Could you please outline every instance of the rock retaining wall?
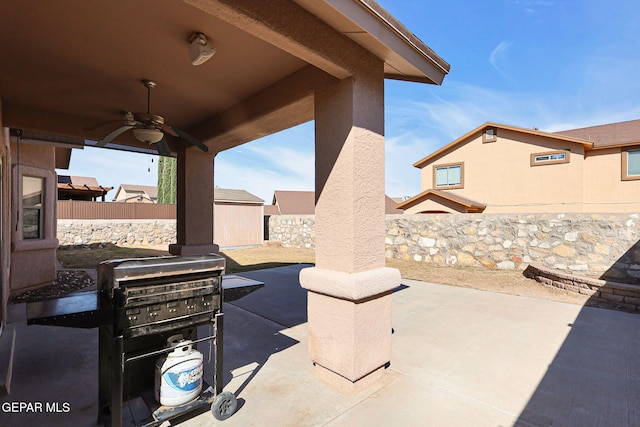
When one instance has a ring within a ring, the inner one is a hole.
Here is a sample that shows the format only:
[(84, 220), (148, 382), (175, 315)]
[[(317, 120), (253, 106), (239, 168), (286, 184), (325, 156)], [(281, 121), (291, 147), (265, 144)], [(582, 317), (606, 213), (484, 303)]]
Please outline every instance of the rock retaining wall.
[(120, 245), (149, 245), (170, 244), (176, 242), (176, 220), (71, 220), (59, 219), (57, 223), (57, 236), (60, 246), (79, 245), (89, 245), (110, 243)]
[[(640, 214), (588, 214), (492, 214), (426, 215), (386, 215), (386, 256), (440, 265), (458, 265), (480, 267), (490, 269), (525, 269), (532, 261), (555, 270), (599, 277), (620, 282), (640, 284)], [(271, 240), (275, 240), (287, 247), (314, 247), (314, 216), (281, 215), (271, 217), (269, 223)]]
[(556, 271), (536, 264), (532, 264), (527, 267), (523, 273), (527, 277), (535, 280), (546, 286), (567, 290), (590, 296), (590, 305), (599, 305), (594, 302), (602, 302), (606, 306), (613, 306), (613, 308), (622, 309), (635, 312), (640, 311), (640, 286), (614, 282), (574, 275), (574, 274)]

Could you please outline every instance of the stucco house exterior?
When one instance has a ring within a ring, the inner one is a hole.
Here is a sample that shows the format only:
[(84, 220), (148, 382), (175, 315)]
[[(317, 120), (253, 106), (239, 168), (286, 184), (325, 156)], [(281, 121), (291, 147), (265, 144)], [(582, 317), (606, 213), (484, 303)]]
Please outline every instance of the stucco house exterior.
[(157, 187), (155, 186), (136, 185), (128, 184), (121, 184), (116, 191), (113, 202), (131, 203), (157, 203)]
[[(189, 0), (165, 2), (115, 0), (40, 2), (37, 7), (20, 0), (5, 0), (0, 15), (0, 145), (0, 232), (0, 352), (14, 344), (11, 337), (4, 342), (8, 296), (24, 288), (46, 285), (56, 278), (55, 152), (58, 145), (83, 147), (103, 140), (105, 147), (177, 157), (177, 242), (168, 249), (176, 256), (215, 253), (220, 249), (214, 238), (214, 170), (216, 153), (312, 120), (315, 124), (316, 266), (302, 270), (299, 281), (308, 294), (309, 355), (317, 378), (351, 394), (380, 379), (391, 358), (391, 296), (401, 280), (399, 270), (385, 267), (384, 152), (384, 80), (389, 79), (436, 85), (441, 85), (451, 66), (373, 0), (285, 0), (274, 2), (247, 0)], [(217, 52), (205, 62), (190, 56), (190, 38), (204, 33)], [(44, 145), (19, 144), (10, 137), (11, 130), (37, 131), (49, 135)], [(167, 127), (137, 123), (135, 127), (121, 125), (142, 110), (145, 117), (165, 117)], [(152, 102), (141, 82), (150, 80), (157, 82)], [(178, 134), (176, 128), (201, 144), (200, 149)], [(162, 138), (153, 142), (144, 138), (151, 133)]]
[(398, 205), (406, 214), (425, 213), (456, 213), (595, 212), (636, 212), (640, 210), (640, 120), (628, 121), (551, 133), (494, 123), (485, 123), (413, 164), (421, 171), (421, 193)]

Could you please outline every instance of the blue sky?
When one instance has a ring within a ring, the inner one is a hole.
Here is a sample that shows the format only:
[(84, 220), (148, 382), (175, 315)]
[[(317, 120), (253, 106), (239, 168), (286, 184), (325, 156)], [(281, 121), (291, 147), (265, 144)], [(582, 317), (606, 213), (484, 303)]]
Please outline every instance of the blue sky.
[[(640, 4), (635, 0), (454, 0), (446, 2), (426, 2), (422, 0), (378, 0), (378, 2), (451, 65), (451, 71), (441, 86), (389, 81), (385, 84), (386, 192), (391, 197), (412, 196), (420, 192), (419, 171), (411, 164), (485, 122), (490, 121), (546, 131), (555, 131), (640, 118)], [(313, 123), (308, 123), (218, 154), (215, 167), (215, 185), (224, 188), (245, 189), (270, 203), (275, 190), (314, 190), (314, 148)], [(91, 148), (73, 151), (70, 170), (58, 170), (59, 174), (94, 176), (101, 185), (116, 187), (120, 184), (156, 185), (157, 157)]]

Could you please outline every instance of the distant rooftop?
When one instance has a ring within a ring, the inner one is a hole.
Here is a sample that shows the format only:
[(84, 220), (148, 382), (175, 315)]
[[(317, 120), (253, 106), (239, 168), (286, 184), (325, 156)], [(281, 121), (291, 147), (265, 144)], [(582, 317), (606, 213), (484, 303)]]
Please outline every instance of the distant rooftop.
[(556, 132), (556, 134), (583, 139), (592, 142), (595, 148), (602, 148), (610, 146), (616, 146), (640, 142), (640, 119), (621, 122), (587, 127)]
[(235, 202), (252, 203), (263, 204), (264, 200), (244, 190), (240, 189), (232, 189), (214, 188), (214, 200), (217, 201)]
[[(269, 208), (273, 215), (281, 214), (282, 215), (313, 215), (315, 212), (315, 191), (293, 191), (275, 190), (272, 204), (276, 208)], [(388, 214), (400, 214), (404, 212), (396, 208), (397, 202), (385, 195), (385, 212)], [(264, 214), (267, 214), (266, 209)]]

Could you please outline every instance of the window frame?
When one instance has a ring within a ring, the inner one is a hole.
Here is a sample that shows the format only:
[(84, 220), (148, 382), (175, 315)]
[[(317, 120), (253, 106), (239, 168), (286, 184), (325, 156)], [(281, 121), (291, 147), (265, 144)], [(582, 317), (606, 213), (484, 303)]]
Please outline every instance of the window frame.
[[(446, 189), (452, 190), (453, 189), (459, 189), (464, 188), (464, 162), (456, 162), (452, 163), (440, 164), (433, 166), (432, 176), (433, 180), (433, 188)], [(438, 169), (454, 167), (459, 165), (460, 169), (460, 183), (452, 185), (442, 185), (438, 186), (436, 178)]]
[(640, 152), (640, 147), (632, 147), (634, 148), (625, 149), (621, 151), (621, 181), (627, 181), (640, 180), (640, 174), (636, 175), (629, 175), (628, 173), (629, 165), (628, 161), (630, 152)]
[[(485, 143), (489, 143), (496, 142), (497, 140), (497, 128), (495, 127), (488, 127), (483, 130), (482, 135), (482, 142)], [(493, 133), (493, 136), (489, 138), (487, 135), (487, 131), (489, 131), (490, 129)]]
[[(570, 152), (566, 150), (553, 150), (555, 151), (550, 151), (534, 153), (530, 154), (530, 166), (543, 166), (548, 165), (559, 164), (570, 163)], [(551, 156), (560, 154), (564, 155), (564, 159), (560, 159), (552, 160)], [(537, 158), (542, 156), (549, 156), (549, 160), (538, 161)]]
[[(23, 174), (20, 179), (21, 179), (21, 218), (20, 218), (22, 238), (24, 240), (42, 240), (44, 237), (44, 215), (45, 189), (46, 179), (42, 177)], [(25, 204), (25, 196), (24, 192), (25, 188), (25, 179), (29, 178), (39, 181), (39, 203), (34, 206)], [(37, 233), (37, 237), (27, 237), (27, 233), (25, 233), (26, 220), (28, 211), (29, 213), (36, 212)]]
[[(12, 164), (12, 205), (17, 208), (12, 210), (12, 225), (11, 229), (12, 239), (12, 250), (16, 252), (50, 249), (54, 249), (59, 245), (56, 236), (55, 212), (56, 206), (56, 186), (57, 181), (55, 173), (50, 170), (32, 166)], [(23, 233), (23, 201), (22, 197), (23, 179), (24, 176), (39, 178), (43, 179), (42, 207), (40, 213), (40, 225), (41, 223), (40, 236), (38, 239), (29, 238), (25, 239)]]

